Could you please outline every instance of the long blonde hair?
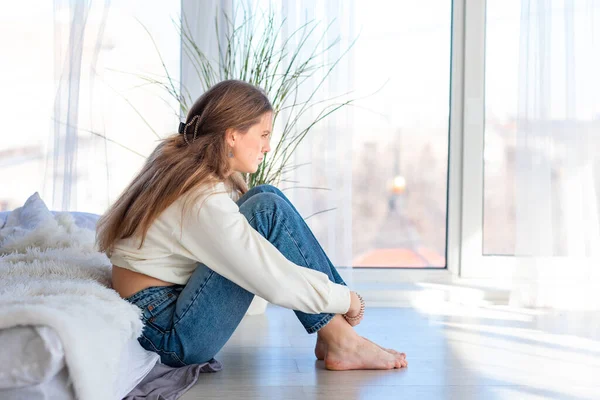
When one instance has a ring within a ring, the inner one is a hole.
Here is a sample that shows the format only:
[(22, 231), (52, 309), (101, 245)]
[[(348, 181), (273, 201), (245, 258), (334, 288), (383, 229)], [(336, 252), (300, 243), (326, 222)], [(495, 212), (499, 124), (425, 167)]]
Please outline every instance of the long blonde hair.
[(216, 84), (203, 94), (190, 109), (186, 118), (185, 134), (174, 134), (162, 140), (148, 158), (141, 170), (121, 195), (97, 223), (96, 243), (99, 250), (110, 256), (116, 242), (121, 239), (139, 236), (141, 248), (148, 230), (155, 219), (178, 198), (197, 189), (206, 184), (224, 182), (241, 195), (247, 191), (247, 187), (241, 174), (231, 170), (228, 158), (229, 150), (225, 140), (225, 133), (229, 128), (245, 134), (250, 127), (259, 122), (264, 114), (273, 110), (266, 94), (260, 89), (243, 81), (229, 80)]

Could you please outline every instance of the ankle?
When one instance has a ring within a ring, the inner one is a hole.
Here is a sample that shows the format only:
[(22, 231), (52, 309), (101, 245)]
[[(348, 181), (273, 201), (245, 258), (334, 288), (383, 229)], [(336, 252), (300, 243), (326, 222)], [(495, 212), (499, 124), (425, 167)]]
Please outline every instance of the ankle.
[(329, 323), (318, 331), (318, 340), (328, 345), (341, 346), (347, 343), (355, 341), (358, 336), (354, 330), (344, 319), (341, 315), (336, 315)]

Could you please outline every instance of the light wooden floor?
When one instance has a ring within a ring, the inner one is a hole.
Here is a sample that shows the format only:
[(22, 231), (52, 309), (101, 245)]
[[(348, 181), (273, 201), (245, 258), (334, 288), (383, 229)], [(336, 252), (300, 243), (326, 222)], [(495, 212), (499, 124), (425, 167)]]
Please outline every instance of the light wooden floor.
[(224, 364), (224, 370), (214, 374), (203, 374), (196, 385), (183, 396), (182, 400), (203, 399), (415, 399), (421, 400), (434, 399), (600, 399), (600, 321), (597, 315), (581, 313), (546, 313), (497, 307), (470, 307), (441, 303), (423, 308), (370, 308), (365, 320), (357, 329), (359, 333), (381, 344), (407, 353), (410, 364), (407, 370), (335, 372), (324, 370), (322, 362), (316, 361), (313, 354), (315, 335), (306, 335), (292, 312), (270, 305), (265, 315), (246, 317), (228, 344), (216, 358)]

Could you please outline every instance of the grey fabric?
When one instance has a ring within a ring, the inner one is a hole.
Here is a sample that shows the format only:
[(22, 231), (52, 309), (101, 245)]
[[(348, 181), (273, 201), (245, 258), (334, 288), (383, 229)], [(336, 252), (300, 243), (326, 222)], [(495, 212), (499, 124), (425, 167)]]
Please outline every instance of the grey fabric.
[(173, 368), (160, 363), (156, 364), (152, 370), (123, 400), (175, 400), (180, 397), (196, 383), (200, 373), (221, 371), (222, 367), (218, 361), (213, 359), (206, 363), (189, 365), (177, 368)]

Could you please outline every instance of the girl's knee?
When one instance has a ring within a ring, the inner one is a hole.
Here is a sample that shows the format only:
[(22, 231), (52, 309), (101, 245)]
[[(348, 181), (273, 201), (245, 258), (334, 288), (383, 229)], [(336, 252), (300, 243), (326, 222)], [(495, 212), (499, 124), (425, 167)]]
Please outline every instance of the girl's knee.
[(250, 190), (254, 190), (260, 193), (272, 193), (280, 196), (284, 195), (282, 193), (279, 189), (272, 185), (268, 184), (263, 184), (256, 186)]
[(250, 219), (256, 212), (263, 212), (268, 211), (272, 213), (279, 209), (279, 210), (286, 209), (288, 206), (287, 202), (281, 197), (274, 193), (265, 191), (256, 194), (247, 200), (240, 208), (240, 212)]
[(285, 203), (282, 197), (276, 193), (269, 191), (264, 191), (257, 194), (247, 201), (250, 203), (256, 205), (266, 205), (264, 204), (273, 205), (280, 205)]

